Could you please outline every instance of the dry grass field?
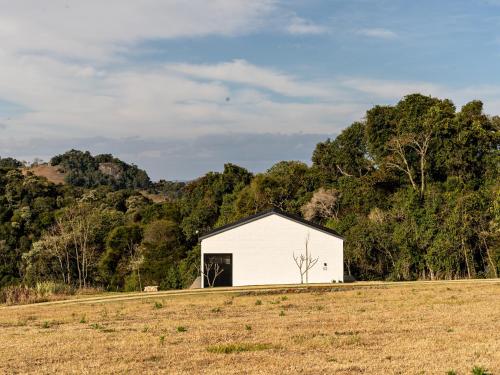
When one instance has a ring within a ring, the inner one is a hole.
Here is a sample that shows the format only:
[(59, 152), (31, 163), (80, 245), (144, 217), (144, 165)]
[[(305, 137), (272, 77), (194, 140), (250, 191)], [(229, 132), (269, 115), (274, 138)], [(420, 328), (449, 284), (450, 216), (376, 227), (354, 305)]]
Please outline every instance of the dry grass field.
[(36, 166), (22, 169), (22, 172), (25, 176), (29, 171), (35, 175), (40, 177), (44, 177), (51, 182), (55, 184), (65, 184), (64, 177), (65, 179), (65, 174), (59, 171), (58, 167), (47, 165), (49, 164), (44, 164)]
[(122, 300), (115, 295), (108, 298), (26, 306), (0, 307), (0, 373), (15, 374), (21, 373), (146, 374), (343, 374), (445, 374), (452, 369), (457, 374), (470, 374), (474, 366), (484, 367), (494, 374), (500, 374), (500, 281), (473, 281), (469, 282), (423, 282), (392, 284), (383, 283), (342, 285), (305, 291), (262, 291), (202, 294), (166, 294)]

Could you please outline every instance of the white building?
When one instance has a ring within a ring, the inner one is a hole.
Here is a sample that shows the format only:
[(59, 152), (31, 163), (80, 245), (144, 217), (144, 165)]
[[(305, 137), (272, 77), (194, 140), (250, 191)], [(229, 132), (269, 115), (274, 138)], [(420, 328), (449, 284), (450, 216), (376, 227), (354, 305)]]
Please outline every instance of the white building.
[[(200, 237), (201, 243), (201, 269), (203, 270), (201, 287), (216, 286), (233, 286), (279, 284), (301, 284), (301, 273), (299, 266), (302, 256), (302, 282), (320, 283), (343, 282), (343, 238), (330, 229), (277, 210), (270, 210), (216, 229)], [(306, 263), (313, 266), (306, 272)], [(214, 277), (217, 270), (218, 276)]]

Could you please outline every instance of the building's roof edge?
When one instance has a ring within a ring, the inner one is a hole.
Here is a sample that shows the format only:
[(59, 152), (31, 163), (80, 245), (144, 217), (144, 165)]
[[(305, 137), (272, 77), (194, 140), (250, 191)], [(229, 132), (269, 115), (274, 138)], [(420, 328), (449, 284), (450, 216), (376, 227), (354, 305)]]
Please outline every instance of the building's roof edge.
[(200, 241), (207, 238), (218, 234), (237, 227), (268, 216), (275, 214), (288, 219), (302, 224), (318, 230), (343, 240), (345, 239), (332, 229), (331, 229), (307, 220), (295, 215), (293, 215), (277, 209), (270, 209), (247, 217), (234, 222), (214, 229), (201, 235), (199, 238)]

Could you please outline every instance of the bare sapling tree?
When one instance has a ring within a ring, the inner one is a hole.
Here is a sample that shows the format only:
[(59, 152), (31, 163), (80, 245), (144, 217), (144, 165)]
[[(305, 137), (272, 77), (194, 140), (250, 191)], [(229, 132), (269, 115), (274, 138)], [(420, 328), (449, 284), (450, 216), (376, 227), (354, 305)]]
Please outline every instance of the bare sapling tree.
[(70, 258), (68, 248), (68, 241), (59, 231), (57, 224), (43, 234), (39, 240), (33, 243), (32, 249), (27, 253), (23, 254), (23, 260), (25, 263), (26, 271), (37, 280), (44, 272), (42, 268), (39, 268), (37, 264), (40, 259), (57, 259), (59, 270), (63, 283), (70, 284), (71, 280), (70, 269)]
[(139, 286), (139, 291), (143, 291), (141, 278), (140, 269), (143, 264), (145, 259), (144, 254), (144, 249), (141, 245), (135, 244), (130, 244), (129, 251), (130, 249), (130, 256), (129, 268), (132, 272), (136, 272), (138, 280)]
[[(215, 284), (216, 279), (223, 273), (223, 268), (217, 263), (209, 262), (204, 264), (204, 269), (202, 273), (203, 277), (205, 277), (207, 281), (209, 287), (213, 287)], [(212, 275), (211, 273), (212, 270)]]
[(63, 233), (66, 233), (70, 240), (74, 251), (74, 258), (76, 262), (78, 277), (78, 283), (79, 289), (86, 287), (90, 269), (95, 265), (97, 258), (96, 249), (92, 245), (92, 238), (95, 233), (94, 212), (89, 204), (80, 203), (69, 208), (64, 214), (58, 223), (61, 227)]
[(60, 266), (63, 283), (67, 284), (71, 284), (71, 264), (69, 246), (70, 239), (68, 238), (67, 234), (61, 231), (59, 220), (56, 220), (55, 226), (51, 227), (46, 235), (41, 240), (47, 247), (51, 249), (52, 254), (56, 257)]
[(340, 192), (334, 189), (330, 189), (320, 188), (313, 195), (310, 201), (304, 205), (301, 209), (305, 219), (309, 220), (313, 220), (317, 218), (326, 219), (337, 219), (339, 210)]
[(301, 282), (302, 285), (304, 282), (304, 276), (305, 278), (305, 283), (308, 283), (309, 270), (313, 268), (317, 263), (320, 257), (313, 258), (312, 254), (309, 251), (309, 233), (308, 233), (305, 240), (305, 255), (303, 254), (296, 255), (293, 252), (293, 258), (299, 270)]

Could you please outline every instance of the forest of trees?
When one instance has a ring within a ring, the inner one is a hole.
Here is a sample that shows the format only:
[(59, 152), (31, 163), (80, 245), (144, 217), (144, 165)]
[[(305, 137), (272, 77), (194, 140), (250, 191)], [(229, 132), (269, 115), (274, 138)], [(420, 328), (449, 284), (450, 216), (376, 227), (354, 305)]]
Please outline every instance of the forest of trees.
[[(319, 143), (312, 153), (312, 166), (296, 161), (282, 161), (269, 168), (265, 173), (253, 174), (238, 165), (226, 164), (222, 172), (211, 172), (189, 183), (166, 182), (151, 183), (145, 172), (107, 155), (93, 157), (88, 153), (73, 150), (53, 158), (51, 162), (67, 173), (67, 185), (55, 185), (40, 177), (21, 173), (20, 164), (11, 158), (0, 159), (0, 287), (21, 283), (29, 285), (48, 280), (76, 287), (98, 286), (108, 290), (136, 290), (145, 285), (159, 285), (163, 289), (187, 287), (198, 273), (199, 255), (198, 234), (266, 209), (274, 207), (330, 227), (345, 237), (345, 271), (358, 280), (401, 280), (499, 277), (500, 266), (500, 118), (484, 115), (481, 101), (472, 101), (458, 110), (451, 101), (415, 94), (405, 97), (394, 106), (376, 106), (368, 110), (363, 121), (353, 123), (334, 139)], [(166, 195), (166, 202), (153, 203), (139, 189)], [(113, 164), (121, 167), (113, 173)]]

